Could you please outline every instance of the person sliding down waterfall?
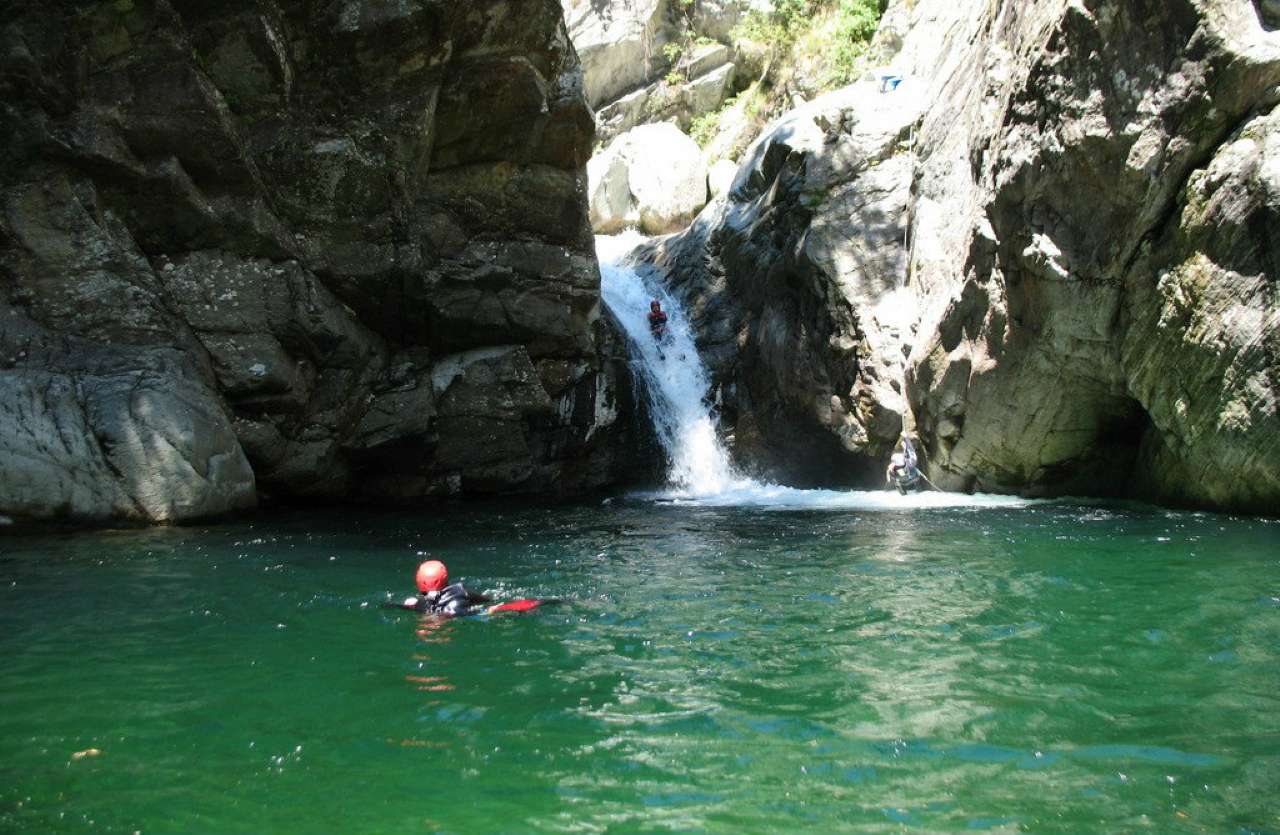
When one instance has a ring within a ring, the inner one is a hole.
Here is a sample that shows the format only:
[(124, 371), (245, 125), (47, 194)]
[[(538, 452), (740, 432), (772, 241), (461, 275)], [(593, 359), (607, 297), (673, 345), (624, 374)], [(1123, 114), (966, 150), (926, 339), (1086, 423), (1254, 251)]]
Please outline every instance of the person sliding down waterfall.
[(449, 585), (447, 568), (441, 561), (429, 560), (419, 564), (415, 579), (419, 594), (407, 598), (399, 603), (387, 602), (386, 607), (405, 609), (446, 618), (511, 611), (529, 611), (544, 603), (556, 602), (549, 600), (520, 600), (489, 606), (494, 601), (486, 595), (468, 590), (461, 582)]
[(650, 312), (648, 316), (649, 327), (655, 342), (661, 345), (670, 342), (667, 327), (667, 314), (661, 309), (660, 300), (655, 299), (650, 302)]
[[(649, 327), (656, 346), (659, 358), (665, 361), (666, 355), (663, 349), (672, 345), (674, 341), (674, 337), (667, 329), (668, 316), (661, 308), (660, 300), (655, 299), (650, 302), (650, 312), (648, 316)], [(683, 362), (686, 358), (683, 353), (678, 357)]]
[(923, 490), (922, 475), (917, 466), (917, 457), (910, 439), (902, 435), (902, 452), (894, 452), (891, 457), (889, 466), (886, 471), (886, 483), (892, 483), (900, 494), (904, 495), (910, 490)]

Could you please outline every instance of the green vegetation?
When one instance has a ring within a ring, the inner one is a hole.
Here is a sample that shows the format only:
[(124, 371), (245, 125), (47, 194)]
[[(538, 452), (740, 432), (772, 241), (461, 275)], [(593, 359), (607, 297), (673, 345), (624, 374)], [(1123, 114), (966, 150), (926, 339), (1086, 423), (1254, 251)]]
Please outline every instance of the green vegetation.
[(678, 39), (665, 44), (662, 49), (664, 57), (671, 67), (665, 77), (665, 81), (672, 86), (688, 80), (687, 72), (679, 66), (681, 59), (692, 52), (693, 47), (704, 40), (696, 35), (693, 29), (692, 14), (695, 0), (676, 0), (676, 6), (680, 15), (683, 19)]
[(738, 94), (726, 100), (719, 110), (695, 117), (690, 124), (689, 134), (701, 147), (706, 148), (716, 136), (726, 115), (735, 110), (740, 112), (747, 120), (762, 121), (761, 115), (766, 105), (766, 97), (760, 84), (755, 82)]
[(835, 11), (835, 34), (830, 73), (830, 83), (835, 87), (846, 85), (855, 80), (860, 69), (859, 62), (876, 31), (882, 11), (879, 0), (841, 0)]
[(809, 98), (856, 81), (867, 69), (866, 53), (888, 0), (775, 0), (771, 11), (751, 11), (732, 33), (734, 42), (751, 42), (759, 46), (763, 69), (748, 98), (745, 92), (727, 104), (720, 112), (699, 117), (691, 125), (691, 134), (704, 147), (712, 141), (725, 114), (734, 106), (760, 125), (792, 106), (794, 97)]
[[(770, 11), (750, 11), (730, 36), (748, 58), (745, 65), (756, 78), (744, 91), (726, 101), (719, 110), (694, 117), (687, 132), (702, 148), (714, 148), (714, 155), (734, 158), (766, 122), (792, 106), (796, 96), (806, 99), (856, 81), (866, 70), (866, 52), (877, 28), (886, 0), (775, 0)], [(693, 31), (692, 0), (676, 0), (676, 11), (681, 21), (678, 37), (662, 46), (662, 55), (669, 67), (664, 80), (673, 87), (689, 80), (687, 66), (699, 49), (717, 42)]]
[(700, 147), (705, 147), (717, 133), (722, 114), (731, 106), (731, 99), (719, 110), (703, 114), (695, 117), (690, 124), (689, 135)]
[(827, 65), (823, 86), (827, 88), (842, 86), (855, 79), (859, 68), (858, 63), (874, 35), (885, 6), (885, 0), (777, 0), (770, 12), (751, 12), (734, 31), (734, 38), (770, 45), (770, 60), (791, 58), (789, 63), (797, 66), (817, 60)]
[(777, 0), (771, 11), (763, 12), (752, 10), (733, 32), (734, 40), (748, 40), (771, 45), (774, 54), (785, 53), (810, 23), (811, 6), (826, 5), (820, 0)]

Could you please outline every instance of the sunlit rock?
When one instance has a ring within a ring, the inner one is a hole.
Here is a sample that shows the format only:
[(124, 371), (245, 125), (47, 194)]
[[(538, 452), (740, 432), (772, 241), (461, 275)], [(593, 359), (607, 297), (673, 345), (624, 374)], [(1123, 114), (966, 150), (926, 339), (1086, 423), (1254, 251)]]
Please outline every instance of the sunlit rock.
[(730, 189), (737, 174), (738, 166), (730, 160), (720, 159), (711, 164), (708, 170), (708, 187), (711, 197), (719, 197), (724, 194)]
[(707, 198), (707, 177), (705, 163), (696, 143), (672, 124), (662, 123), (637, 127), (620, 137), (592, 159), (588, 166), (592, 226), (598, 233), (611, 234), (633, 226), (651, 235), (679, 230), (705, 205)]
[(565, 15), (570, 34), (583, 63), (586, 96), (596, 114), (598, 139), (604, 144), (638, 125), (669, 121), (688, 131), (696, 117), (716, 112), (725, 101), (759, 73), (760, 50), (748, 44), (733, 45), (732, 30), (751, 6), (767, 12), (769, 4), (739, 0), (656, 0), (634, 2), (619, 0), (568, 0)]

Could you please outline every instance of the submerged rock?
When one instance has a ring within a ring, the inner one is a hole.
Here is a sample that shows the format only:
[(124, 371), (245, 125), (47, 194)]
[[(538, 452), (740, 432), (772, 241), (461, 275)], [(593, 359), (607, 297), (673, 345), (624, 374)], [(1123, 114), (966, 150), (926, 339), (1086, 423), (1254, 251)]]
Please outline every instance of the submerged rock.
[[(599, 280), (588, 219), (585, 169), (594, 131), (577, 58), (555, 1), (401, 4), (356, 0), (319, 7), (292, 1), (76, 3), (66, 1), (12, 8), (1, 36), (0, 171), (0, 390), (0, 512), (23, 518), (180, 521), (252, 506), (260, 496), (415, 500), (456, 492), (570, 494), (615, 478), (629, 374), (599, 308)], [(432, 383), (455, 357), (480, 350), (508, 356), (500, 372), (481, 364), (462, 369), (474, 402), (498, 405), (457, 409), (458, 397)]]

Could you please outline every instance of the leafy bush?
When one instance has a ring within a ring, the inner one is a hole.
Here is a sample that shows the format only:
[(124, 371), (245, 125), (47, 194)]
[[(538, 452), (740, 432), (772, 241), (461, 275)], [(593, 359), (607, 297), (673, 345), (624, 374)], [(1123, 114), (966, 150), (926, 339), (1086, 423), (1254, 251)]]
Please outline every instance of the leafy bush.
[(885, 0), (775, 0), (770, 12), (751, 11), (733, 33), (735, 38), (769, 44), (773, 55), (777, 56), (798, 50), (819, 55), (829, 64), (828, 85), (834, 87), (849, 83), (856, 77), (858, 59), (865, 53), (867, 46), (874, 35), (885, 6)]
[(734, 29), (733, 36), (735, 40), (749, 40), (771, 45), (775, 51), (784, 51), (790, 47), (809, 22), (812, 11), (823, 4), (822, 0), (775, 0), (771, 11), (764, 12), (754, 9), (750, 10), (742, 22)]
[(865, 52), (876, 31), (882, 11), (879, 0), (841, 0), (835, 12), (835, 43), (831, 56), (832, 64), (829, 78), (832, 86), (842, 86), (855, 80), (858, 69), (858, 61)]
[[(767, 47), (763, 74), (751, 88), (741, 94), (737, 105), (749, 119), (762, 123), (787, 109), (797, 95), (807, 99), (822, 92), (849, 84), (857, 79), (864, 70), (864, 58), (888, 0), (774, 0), (769, 11), (751, 10), (730, 34), (734, 42), (750, 41)], [(704, 147), (713, 139), (722, 120), (721, 113), (698, 117), (691, 125), (691, 135)]]
[(765, 105), (765, 96), (758, 83), (753, 83), (738, 94), (726, 100), (719, 110), (697, 116), (691, 122), (688, 133), (700, 147), (706, 148), (715, 138), (721, 127), (725, 114), (734, 109), (739, 109), (749, 119), (758, 119)]
[(689, 135), (700, 147), (704, 147), (715, 137), (724, 108), (720, 110), (706, 113), (695, 117), (690, 124)]

